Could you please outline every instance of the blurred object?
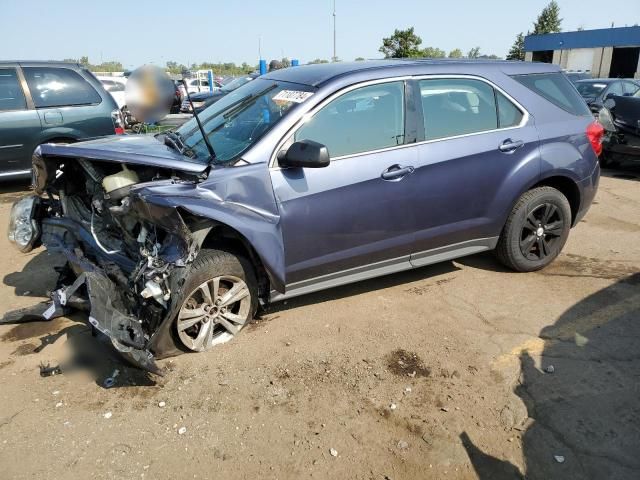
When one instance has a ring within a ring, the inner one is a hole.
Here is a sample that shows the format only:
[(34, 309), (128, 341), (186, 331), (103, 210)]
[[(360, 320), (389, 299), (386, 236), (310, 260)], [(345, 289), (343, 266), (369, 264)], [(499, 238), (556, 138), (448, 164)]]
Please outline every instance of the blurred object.
[(169, 112), (175, 97), (175, 85), (169, 78), (163, 70), (155, 66), (149, 65), (144, 65), (133, 72), (128, 79), (125, 90), (126, 94), (126, 101), (129, 110), (138, 121), (149, 123), (154, 123), (165, 117)]

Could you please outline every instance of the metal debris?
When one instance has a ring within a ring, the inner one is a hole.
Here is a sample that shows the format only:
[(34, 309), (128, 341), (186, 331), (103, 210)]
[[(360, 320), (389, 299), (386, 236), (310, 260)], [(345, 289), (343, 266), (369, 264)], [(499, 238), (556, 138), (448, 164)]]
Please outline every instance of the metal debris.
[(106, 419), (110, 419), (112, 416), (112, 411), (111, 413), (110, 411), (105, 413), (104, 412), (103, 417)]
[(187, 428), (183, 426), (178, 429), (178, 433), (179, 435), (183, 435), (185, 432), (186, 434)]
[(110, 388), (114, 386), (116, 377), (121, 373), (118, 369), (115, 369), (111, 375), (111, 376), (106, 378), (103, 383), (104, 388)]
[(564, 463), (565, 459), (565, 457), (560, 455), (554, 455), (554, 459), (559, 463)]
[(336, 449), (332, 448), (331, 447), (329, 451), (331, 455), (331, 456), (336, 457), (338, 456), (338, 451)]
[(545, 368), (545, 372), (548, 373), (554, 373), (555, 369), (553, 365), (549, 365)]

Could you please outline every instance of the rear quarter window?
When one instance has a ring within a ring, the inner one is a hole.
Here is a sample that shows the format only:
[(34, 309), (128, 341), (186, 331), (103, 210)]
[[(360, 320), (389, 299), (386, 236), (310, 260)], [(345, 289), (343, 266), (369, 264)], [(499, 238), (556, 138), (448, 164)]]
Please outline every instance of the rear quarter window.
[(27, 81), (36, 108), (42, 108), (99, 104), (103, 100), (95, 89), (78, 73), (72, 69), (48, 67), (23, 67), (23, 71)]
[(19, 83), (15, 68), (0, 68), (0, 111), (22, 110), (26, 109), (26, 103), (22, 88)]
[(529, 89), (555, 105), (576, 116), (591, 115), (590, 111), (584, 100), (578, 93), (571, 83), (564, 74), (559, 72), (555, 73), (543, 73), (537, 74), (515, 75), (511, 77)]

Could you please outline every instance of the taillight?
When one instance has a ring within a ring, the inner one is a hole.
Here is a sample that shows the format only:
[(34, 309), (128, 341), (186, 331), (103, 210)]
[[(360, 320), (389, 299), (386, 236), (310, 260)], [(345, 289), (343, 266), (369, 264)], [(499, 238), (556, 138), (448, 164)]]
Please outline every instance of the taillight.
[(591, 122), (588, 126), (586, 130), (586, 134), (593, 149), (595, 153), (599, 156), (602, 151), (602, 141), (604, 133), (604, 128), (600, 123), (596, 122)]
[(125, 133), (124, 122), (122, 112), (118, 109), (111, 111), (111, 116), (114, 127), (115, 134), (119, 135)]

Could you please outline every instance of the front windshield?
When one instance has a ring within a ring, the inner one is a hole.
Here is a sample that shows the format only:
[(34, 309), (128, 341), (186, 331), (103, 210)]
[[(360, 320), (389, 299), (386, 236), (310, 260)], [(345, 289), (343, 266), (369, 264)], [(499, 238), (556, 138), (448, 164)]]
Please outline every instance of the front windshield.
[(606, 88), (607, 84), (603, 83), (591, 82), (580, 82), (576, 84), (577, 91), (584, 97), (596, 97)]
[[(313, 94), (312, 87), (299, 84), (263, 79), (256, 79), (233, 91), (220, 100), (199, 113), (199, 118), (215, 153), (215, 164), (232, 162), (256, 142), (296, 105), (301, 103)], [(197, 124), (196, 119), (192, 118), (177, 130), (184, 142), (195, 154), (195, 160), (205, 163), (209, 161), (210, 156)]]
[(221, 90), (225, 92), (230, 92), (238, 88), (252, 80), (252, 77), (243, 76), (235, 79), (223, 86)]

